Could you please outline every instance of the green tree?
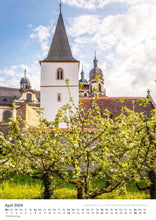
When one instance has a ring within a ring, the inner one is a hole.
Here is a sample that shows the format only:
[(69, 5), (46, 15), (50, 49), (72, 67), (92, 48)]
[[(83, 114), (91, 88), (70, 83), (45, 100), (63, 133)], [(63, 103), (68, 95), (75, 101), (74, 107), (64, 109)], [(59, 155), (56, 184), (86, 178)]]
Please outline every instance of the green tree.
[[(61, 108), (53, 122), (48, 122), (41, 117), (39, 127), (29, 127), (23, 131), (20, 129), (21, 121), (12, 119), (8, 126), (9, 132), (6, 138), (1, 132), (0, 137), (1, 150), (0, 159), (0, 165), (1, 181), (14, 173), (25, 173), (33, 178), (37, 178), (42, 180), (44, 187), (44, 199), (53, 198), (53, 192), (55, 188), (55, 183), (54, 174), (56, 174), (64, 180), (77, 187), (77, 199), (92, 199), (104, 193), (109, 193), (116, 189), (120, 192), (126, 193), (126, 189), (125, 185), (128, 180), (134, 180), (139, 189), (144, 189), (149, 188), (151, 193), (151, 198), (155, 198), (155, 172), (156, 162), (155, 158), (156, 148), (156, 111), (152, 110), (152, 117), (147, 117), (145, 113), (137, 113), (124, 107), (120, 115), (116, 119), (112, 120), (108, 111), (101, 112), (97, 102), (98, 94), (95, 90), (95, 95), (92, 107), (86, 112), (81, 103), (76, 107), (69, 91), (70, 97), (70, 102)], [(141, 188), (140, 186), (141, 181), (148, 186)], [(62, 122), (65, 126), (65, 130), (60, 128)], [(97, 187), (93, 186), (95, 182)]]
[(55, 182), (52, 174), (53, 170), (60, 169), (65, 166), (64, 159), (66, 155), (63, 149), (63, 146), (61, 142), (62, 138), (63, 138), (58, 125), (59, 121), (59, 115), (58, 115), (53, 123), (48, 123), (45, 119), (40, 118), (40, 123), (38, 127), (29, 127), (23, 132), (20, 128), (20, 124), (24, 122), (20, 120), (16, 120), (12, 119), (8, 126), (9, 130), (8, 134), (6, 138), (2, 135), (0, 140), (2, 144), (1, 151), (2, 151), (1, 158), (0, 171), (3, 178), (1, 179), (5, 180), (4, 176), (9, 175), (12, 173), (23, 173), (37, 179), (41, 179), (44, 187), (44, 199), (50, 199), (53, 195), (54, 186)]
[[(132, 169), (131, 170), (131, 174), (133, 179), (134, 179), (139, 190), (145, 190), (149, 189), (150, 193), (151, 199), (156, 199), (156, 109), (155, 109), (151, 111), (151, 117), (147, 116), (146, 112), (142, 113), (141, 113), (136, 117), (138, 118), (134, 117), (132, 119), (132, 126), (134, 127), (133, 132), (130, 133), (130, 135), (131, 143), (133, 147), (130, 160)], [(141, 100), (145, 108), (146, 108), (148, 104), (148, 100)], [(145, 186), (141, 187), (139, 183), (144, 182)]]
[[(129, 168), (126, 161), (129, 156), (130, 146), (128, 145), (126, 140), (127, 136), (127, 118), (123, 109), (122, 114), (114, 121), (112, 120), (108, 111), (100, 112), (100, 109), (97, 103), (98, 94), (96, 90), (94, 90), (95, 95), (93, 103), (92, 108), (86, 112), (83, 108), (81, 103), (76, 107), (71, 97), (71, 105), (67, 104), (60, 110), (62, 113), (62, 120), (66, 125), (66, 130), (64, 131), (64, 135), (67, 139), (67, 143), (68, 145), (66, 154), (67, 156), (69, 173), (62, 171), (56, 173), (63, 179), (75, 185), (77, 189), (77, 199), (90, 198), (94, 198), (99, 195), (111, 192), (119, 187), (122, 188), (125, 186), (125, 182), (130, 178), (128, 176), (129, 172)], [(95, 179), (96, 181), (103, 180), (103, 183), (101, 184), (95, 190), (92, 186)]]

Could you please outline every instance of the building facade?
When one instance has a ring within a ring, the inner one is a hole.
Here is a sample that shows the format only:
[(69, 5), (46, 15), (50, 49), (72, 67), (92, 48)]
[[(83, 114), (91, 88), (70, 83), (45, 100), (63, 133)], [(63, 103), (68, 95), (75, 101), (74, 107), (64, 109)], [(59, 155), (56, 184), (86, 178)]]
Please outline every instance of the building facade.
[(85, 74), (83, 70), (83, 68), (81, 74), (81, 79), (79, 81), (80, 88), (79, 95), (81, 98), (84, 97), (93, 97), (96, 90), (97, 91), (98, 91), (100, 97), (106, 97), (106, 90), (104, 86), (104, 79), (103, 72), (98, 66), (98, 61), (95, 53), (95, 56), (93, 62), (94, 65), (92, 69), (90, 70), (89, 75), (89, 80), (88, 82), (86, 78), (85, 80)]
[[(24, 77), (22, 77), (19, 83), (20, 84), (20, 88), (14, 88), (4, 87), (0, 87), (0, 126), (9, 122), (9, 118), (13, 117), (17, 118), (15, 117), (19, 114), (18, 113), (20, 114), (25, 121), (27, 118), (28, 112), (27, 110), (27, 114), (25, 110), (27, 107), (25, 106), (29, 106), (33, 111), (34, 109), (34, 115), (36, 114), (36, 110), (40, 108), (40, 92), (32, 89), (30, 81), (27, 77), (26, 74), (26, 69), (24, 72)], [(15, 105), (12, 104), (14, 103)]]
[(61, 3), (60, 6), (60, 12), (54, 35), (49, 51), (48, 56), (44, 60), (40, 61), (41, 67), (41, 108), (44, 108), (44, 116), (48, 121), (54, 120), (59, 108), (68, 103), (70, 98), (68, 90), (66, 84), (66, 79), (70, 80), (69, 81), (69, 85), (72, 96), (76, 104), (78, 104), (79, 98), (79, 86), (78, 82), (79, 76), (79, 61), (73, 58), (71, 50), (66, 32), (62, 15), (61, 8)]

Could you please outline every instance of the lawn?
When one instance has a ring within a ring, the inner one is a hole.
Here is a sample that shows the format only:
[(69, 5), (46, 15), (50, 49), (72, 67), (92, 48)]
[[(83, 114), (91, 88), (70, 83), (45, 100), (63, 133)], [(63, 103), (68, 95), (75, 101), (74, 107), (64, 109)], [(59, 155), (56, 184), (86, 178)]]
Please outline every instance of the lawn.
[[(33, 179), (30, 177), (23, 175), (15, 175), (15, 176), (11, 178), (0, 184), (0, 199), (43, 199), (43, 190), (42, 182), (39, 180)], [(123, 195), (121, 190), (121, 194), (120, 194), (116, 191), (111, 192), (113, 193), (104, 194), (96, 198), (99, 199), (150, 199), (150, 196), (149, 191), (139, 191), (133, 182), (128, 182), (126, 187), (127, 189), (127, 193)], [(55, 178), (56, 182), (56, 187), (54, 191), (54, 199), (76, 199), (76, 188), (72, 185), (63, 181), (58, 177)], [(96, 185), (96, 181), (93, 185), (94, 188)]]

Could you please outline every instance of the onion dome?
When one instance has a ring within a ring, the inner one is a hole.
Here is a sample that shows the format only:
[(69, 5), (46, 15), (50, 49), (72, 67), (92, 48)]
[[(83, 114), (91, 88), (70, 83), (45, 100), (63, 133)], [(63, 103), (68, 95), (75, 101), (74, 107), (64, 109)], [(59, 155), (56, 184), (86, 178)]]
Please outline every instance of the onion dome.
[(96, 53), (95, 56), (95, 57), (93, 61), (94, 65), (94, 66), (93, 70), (92, 68), (89, 74), (90, 81), (95, 79), (97, 78), (95, 77), (100, 75), (100, 79), (103, 79), (103, 74), (102, 70), (98, 67), (98, 61), (96, 57)]
[(79, 83), (86, 84), (88, 84), (88, 82), (85, 78), (85, 76), (84, 78), (85, 74), (82, 68), (81, 76), (81, 80), (80, 78)]
[(26, 76), (26, 70), (24, 70), (24, 77), (21, 78), (20, 83), (20, 89), (24, 90), (27, 89), (31, 89), (31, 86), (30, 81)]

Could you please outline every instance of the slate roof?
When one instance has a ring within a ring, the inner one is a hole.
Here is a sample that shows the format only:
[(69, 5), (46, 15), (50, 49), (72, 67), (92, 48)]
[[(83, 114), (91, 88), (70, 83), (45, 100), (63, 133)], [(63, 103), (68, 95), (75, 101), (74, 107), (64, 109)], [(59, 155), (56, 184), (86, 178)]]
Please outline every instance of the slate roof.
[(0, 105), (9, 105), (13, 103), (14, 101), (14, 97), (1, 97), (0, 95)]
[[(122, 107), (125, 106), (129, 109), (133, 110), (133, 105), (135, 111), (140, 113), (145, 111), (145, 109), (144, 107), (139, 105), (140, 103), (136, 101), (143, 97), (122, 97), (124, 98), (124, 102), (122, 104), (119, 100), (122, 98), (120, 97), (101, 97), (97, 99), (97, 103), (100, 108), (102, 114), (106, 109), (111, 112), (111, 116), (114, 120), (114, 118), (120, 115)], [(85, 112), (92, 108), (93, 100), (93, 98), (81, 98), (82, 106)], [(146, 111), (147, 111), (147, 115), (150, 116), (150, 113), (155, 107), (151, 101), (150, 104), (147, 108)]]
[(56, 28), (54, 35), (49, 51), (48, 56), (42, 61), (45, 62), (78, 62), (77, 60), (73, 58), (71, 50), (68, 39), (66, 32), (62, 15), (61, 10), (60, 12)]
[(19, 98), (21, 96), (21, 92), (20, 89), (16, 88), (4, 87), (0, 87), (0, 97), (14, 97)]
[[(22, 90), (21, 90), (17, 88), (1, 87), (0, 88), (0, 105), (11, 105), (9, 104), (13, 103), (14, 99), (18, 99), (20, 98), (22, 94)], [(39, 101), (40, 101), (40, 91), (34, 91), (36, 92), (36, 96)]]

